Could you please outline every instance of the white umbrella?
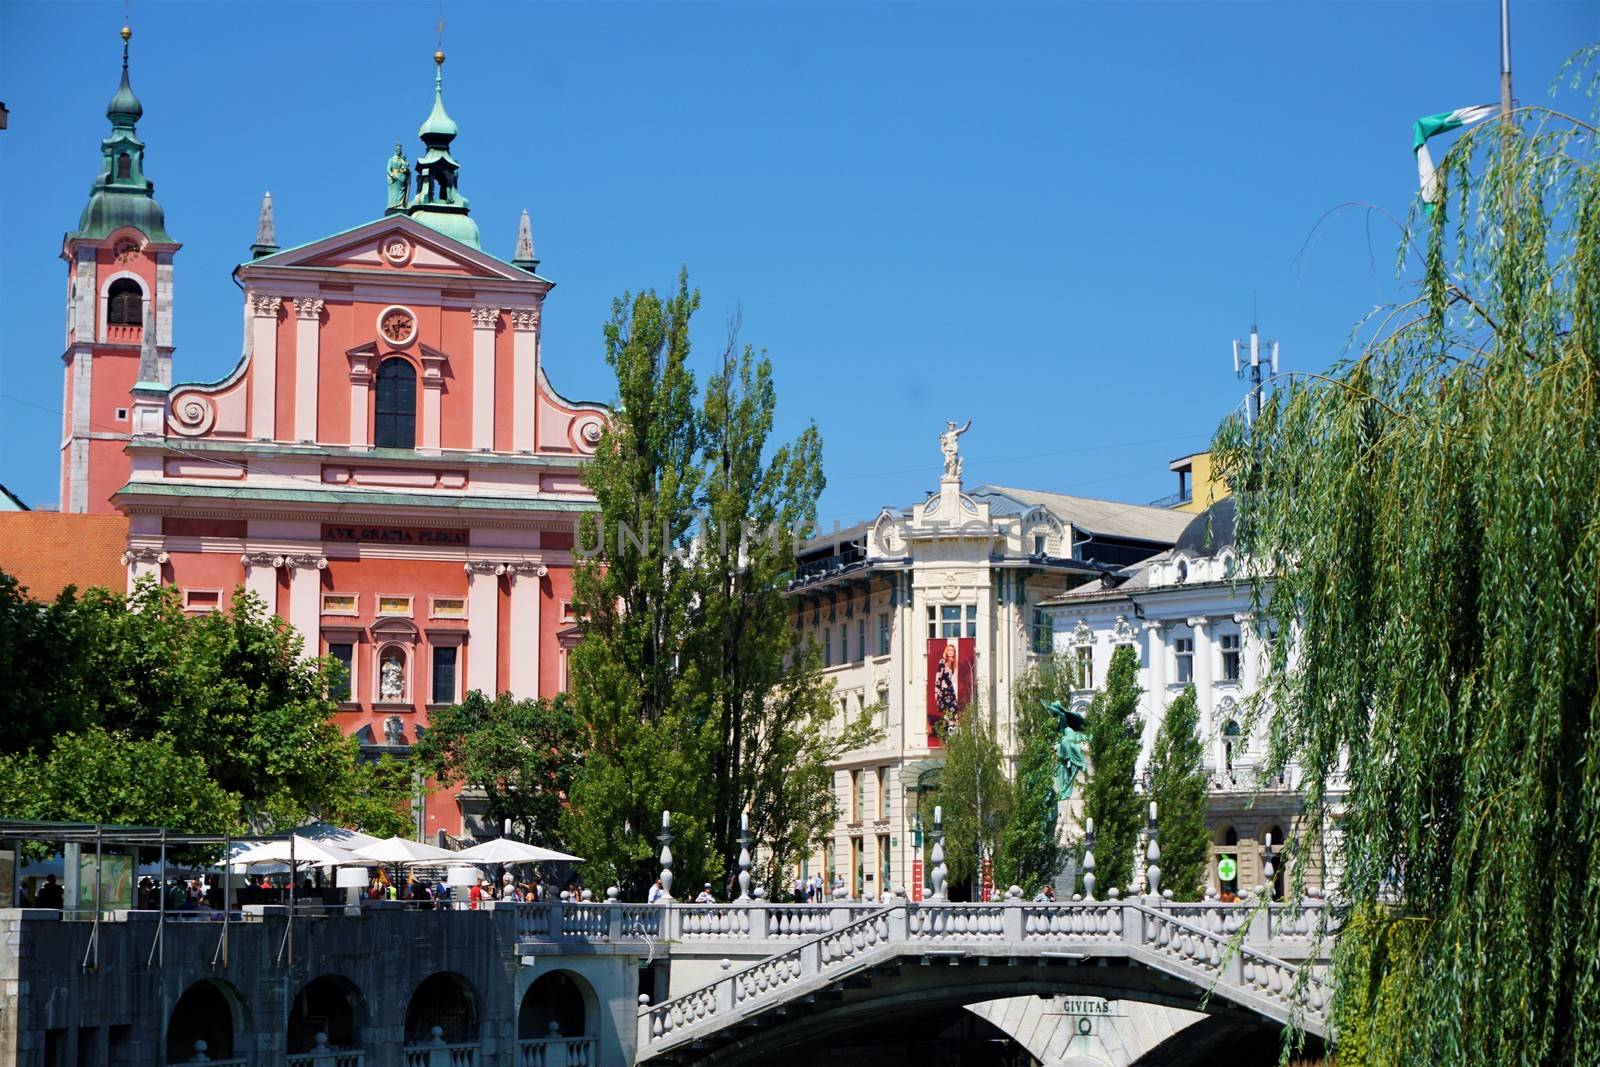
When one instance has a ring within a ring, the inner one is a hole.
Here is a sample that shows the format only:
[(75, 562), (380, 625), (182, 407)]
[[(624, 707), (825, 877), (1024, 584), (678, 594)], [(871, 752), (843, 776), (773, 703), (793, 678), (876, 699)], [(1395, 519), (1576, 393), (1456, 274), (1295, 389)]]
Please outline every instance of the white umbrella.
[(454, 861), (460, 854), (445, 849), (395, 836), (354, 850), (354, 855), (377, 863), (408, 864), (435, 864)]
[(288, 831), (297, 837), (333, 845), (344, 850), (352, 850), (377, 843), (379, 839), (373, 836), (322, 821), (315, 821)]
[(582, 862), (581, 858), (557, 851), (503, 838), (498, 838), (452, 854), (455, 858), (479, 863), (504, 864), (565, 861), (572, 862)]
[[(359, 857), (334, 845), (316, 841), (296, 835), (293, 839), (293, 862), (323, 867), (330, 866), (361, 865), (364, 861)], [(246, 849), (233, 857), (229, 862), (232, 867), (246, 867), (270, 863), (283, 864), (291, 861), (291, 842), (287, 838), (265, 842)]]

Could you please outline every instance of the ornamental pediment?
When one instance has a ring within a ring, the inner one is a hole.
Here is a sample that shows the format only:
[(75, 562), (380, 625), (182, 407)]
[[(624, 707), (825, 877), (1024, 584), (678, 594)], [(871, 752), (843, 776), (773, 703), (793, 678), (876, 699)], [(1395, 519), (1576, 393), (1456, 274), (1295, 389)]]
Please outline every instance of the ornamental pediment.
[(391, 274), (455, 275), (460, 277), (528, 282), (530, 275), (404, 216), (389, 216), (346, 232), (258, 259), (240, 267), (244, 274), (267, 268), (309, 268)]

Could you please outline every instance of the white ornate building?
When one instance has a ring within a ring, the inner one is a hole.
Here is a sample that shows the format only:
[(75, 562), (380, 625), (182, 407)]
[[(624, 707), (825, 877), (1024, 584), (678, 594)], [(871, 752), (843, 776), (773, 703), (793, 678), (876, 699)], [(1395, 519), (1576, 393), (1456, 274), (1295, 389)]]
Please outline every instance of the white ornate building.
[(802, 555), (799, 576), (791, 591), (794, 626), (820, 647), (842, 718), (872, 710), (883, 740), (845, 755), (835, 768), (834, 784), (841, 814), (826, 847), (802, 863), (798, 874), (844, 878), (852, 896), (877, 896), (885, 886), (912, 886), (917, 794), (935, 784), (942, 759), (929, 727), (931, 654), (952, 643), (961, 648), (962, 697), (991, 717), (997, 739), (1009, 755), (1018, 749), (1011, 686), (1055, 640), (1046, 605), (1070, 590), (1172, 547), (1192, 516), (1159, 508), (990, 485), (963, 490), (954, 423), (940, 436), (945, 468), (938, 491), (908, 508), (885, 507), (872, 521), (814, 539)]
[[(1207, 819), (1213, 845), (1208, 884), (1215, 890), (1259, 885), (1267, 835), (1280, 846), (1300, 811), (1296, 782), (1287, 776), (1264, 780), (1260, 774), (1266, 747), (1264, 722), (1249, 723), (1245, 706), (1264, 671), (1267, 637), (1253, 623), (1250, 584), (1241, 578), (1234, 542), (1234, 502), (1230, 497), (1191, 517), (1171, 549), (1045, 600), (1040, 608), (1049, 618), (1053, 648), (1075, 657), (1089, 685), (1075, 695), (1074, 706), (1083, 709), (1102, 682), (1117, 646), (1132, 645), (1138, 654), (1144, 736), (1139, 771), (1145, 773), (1159, 725), (1168, 707), (1187, 685), (1195, 685), (1210, 790)], [(1234, 878), (1225, 880), (1218, 872), (1230, 869), (1223, 857), (1233, 860)], [(1276, 882), (1284, 882), (1283, 862), (1276, 862)]]

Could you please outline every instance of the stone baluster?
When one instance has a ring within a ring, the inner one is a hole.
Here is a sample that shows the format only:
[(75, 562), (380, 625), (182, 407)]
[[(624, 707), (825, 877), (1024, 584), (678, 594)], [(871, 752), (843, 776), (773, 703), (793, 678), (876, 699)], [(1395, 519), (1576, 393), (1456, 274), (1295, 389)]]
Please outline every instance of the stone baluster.
[(945, 899), (945, 883), (949, 872), (945, 863), (944, 840), (944, 833), (942, 829), (942, 806), (936, 806), (934, 814), (933, 840), (931, 856), (932, 871), (931, 873), (932, 891), (930, 895), (931, 900), (941, 901)]
[(673, 900), (671, 893), (673, 874), (671, 869), (673, 861), (670, 846), (673, 837), (670, 826), (670, 811), (662, 810), (662, 825), (657, 837), (661, 845), (660, 859), (661, 869), (659, 876), (664, 893), (662, 900), (669, 903)]
[(1082, 876), (1084, 888), (1084, 899), (1091, 901), (1095, 899), (1094, 890), (1096, 882), (1095, 869), (1096, 864), (1093, 851), (1095, 839), (1094, 822), (1092, 818), (1087, 818), (1085, 826), (1085, 851), (1082, 866)]
[(1158, 803), (1152, 800), (1149, 805), (1148, 844), (1146, 855), (1146, 877), (1150, 898), (1158, 902), (1161, 898), (1160, 884), (1161, 870), (1159, 866), (1160, 850), (1157, 842), (1158, 832)]
[(1274, 894), (1274, 883), (1275, 869), (1273, 863), (1273, 840), (1270, 832), (1264, 836), (1263, 865), (1262, 874), (1263, 880), (1259, 890), (1267, 895), (1270, 900)]
[(750, 901), (750, 889), (751, 877), (750, 873), (751, 859), (749, 848), (751, 840), (748, 813), (744, 811), (741, 815), (741, 828), (739, 838), (741, 848), (738, 859), (738, 882), (740, 890), (737, 901), (745, 903)]

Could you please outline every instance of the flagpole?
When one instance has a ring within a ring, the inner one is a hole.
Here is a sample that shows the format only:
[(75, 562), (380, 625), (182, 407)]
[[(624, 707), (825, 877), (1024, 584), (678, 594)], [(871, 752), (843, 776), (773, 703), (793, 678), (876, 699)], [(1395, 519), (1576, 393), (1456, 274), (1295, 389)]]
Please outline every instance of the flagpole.
[(1501, 108), (1502, 115), (1508, 123), (1512, 108), (1512, 85), (1509, 19), (1509, 0), (1500, 0), (1500, 30), (1501, 52), (1500, 80)]

